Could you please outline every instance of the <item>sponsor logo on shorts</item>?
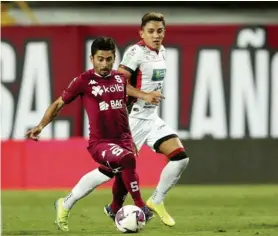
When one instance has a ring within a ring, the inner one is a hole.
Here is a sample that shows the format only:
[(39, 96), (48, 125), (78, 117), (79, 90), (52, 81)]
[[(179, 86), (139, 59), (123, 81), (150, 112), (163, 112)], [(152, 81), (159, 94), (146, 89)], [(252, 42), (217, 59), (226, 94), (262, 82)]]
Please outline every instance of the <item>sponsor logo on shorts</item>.
[(145, 102), (145, 105), (142, 107), (146, 109), (154, 108), (158, 105), (155, 105), (149, 102)]
[(159, 130), (163, 128), (166, 127), (166, 124), (163, 124), (161, 125), (156, 129)]

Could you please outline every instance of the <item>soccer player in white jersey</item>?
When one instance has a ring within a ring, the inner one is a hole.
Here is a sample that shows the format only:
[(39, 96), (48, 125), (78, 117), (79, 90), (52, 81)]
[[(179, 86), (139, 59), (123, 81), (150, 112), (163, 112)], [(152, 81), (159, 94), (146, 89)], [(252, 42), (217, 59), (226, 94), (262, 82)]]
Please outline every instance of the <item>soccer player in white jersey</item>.
[(165, 22), (163, 14), (151, 12), (146, 14), (142, 17), (140, 35), (142, 40), (138, 43), (128, 48), (119, 67), (118, 71), (122, 73), (128, 78), (130, 83), (127, 87), (127, 93), (129, 96), (129, 102), (128, 106), (129, 114), (129, 121), (132, 134), (135, 144), (139, 151), (144, 143), (157, 152), (165, 155), (169, 161), (162, 171), (159, 182), (153, 194), (147, 201), (147, 206), (159, 215), (164, 224), (171, 226), (175, 224), (174, 220), (167, 212), (163, 203), (166, 193), (176, 184), (189, 161), (189, 159), (179, 138), (175, 131), (166, 124), (157, 114), (157, 105), (152, 104), (149, 97), (149, 93), (153, 91), (161, 92), (163, 85), (163, 81), (167, 72), (166, 63), (166, 50), (162, 44), (165, 34)]

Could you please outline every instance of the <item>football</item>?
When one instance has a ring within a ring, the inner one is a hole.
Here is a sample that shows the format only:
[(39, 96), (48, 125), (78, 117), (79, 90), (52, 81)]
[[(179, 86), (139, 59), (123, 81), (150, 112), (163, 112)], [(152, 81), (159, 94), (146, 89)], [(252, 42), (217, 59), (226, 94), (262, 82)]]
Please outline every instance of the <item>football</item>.
[(144, 225), (145, 227), (146, 220), (144, 212), (138, 207), (133, 205), (126, 205), (121, 208), (117, 213), (115, 217), (115, 223), (118, 230), (124, 233), (134, 233), (138, 232), (143, 229)]

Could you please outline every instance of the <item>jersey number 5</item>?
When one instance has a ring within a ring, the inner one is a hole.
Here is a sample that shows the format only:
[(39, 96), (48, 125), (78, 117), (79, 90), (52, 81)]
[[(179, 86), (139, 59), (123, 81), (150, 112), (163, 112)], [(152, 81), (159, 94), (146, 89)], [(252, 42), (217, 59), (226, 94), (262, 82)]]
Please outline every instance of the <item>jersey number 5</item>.
[(139, 187), (137, 181), (134, 181), (130, 183), (130, 185), (133, 193), (134, 192), (135, 192), (139, 190)]
[(113, 155), (119, 156), (123, 151), (124, 150), (117, 145), (115, 144), (107, 144), (112, 147), (109, 149), (111, 150)]
[(115, 78), (118, 83), (122, 83), (123, 82), (120, 76), (119, 75), (115, 75)]

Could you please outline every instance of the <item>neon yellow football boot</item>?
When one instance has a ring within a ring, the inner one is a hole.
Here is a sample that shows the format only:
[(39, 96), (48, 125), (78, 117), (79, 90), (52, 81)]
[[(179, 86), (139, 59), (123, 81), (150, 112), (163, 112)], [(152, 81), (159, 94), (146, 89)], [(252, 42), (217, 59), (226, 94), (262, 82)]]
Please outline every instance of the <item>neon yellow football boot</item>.
[(68, 222), (69, 215), (70, 211), (64, 208), (63, 204), (64, 198), (59, 198), (55, 203), (56, 215), (56, 219), (55, 223), (57, 224), (58, 228), (59, 229), (63, 231), (69, 231)]
[(175, 222), (173, 218), (169, 215), (164, 206), (164, 204), (163, 202), (159, 204), (155, 204), (152, 199), (151, 197), (147, 200), (146, 204), (148, 208), (149, 208), (157, 214), (161, 219), (161, 220), (165, 225), (170, 226), (174, 226), (175, 224)]

